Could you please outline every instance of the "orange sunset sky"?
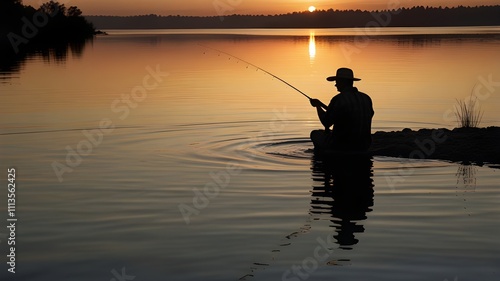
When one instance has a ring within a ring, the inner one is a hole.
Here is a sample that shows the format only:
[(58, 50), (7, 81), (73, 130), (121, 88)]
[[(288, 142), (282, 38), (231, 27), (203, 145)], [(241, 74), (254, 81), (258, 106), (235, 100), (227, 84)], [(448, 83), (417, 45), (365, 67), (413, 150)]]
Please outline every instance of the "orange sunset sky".
[[(67, 6), (77, 6), (83, 11), (85, 15), (138, 15), (147, 14), (170, 15), (198, 15), (203, 16), (218, 15), (218, 9), (225, 14), (276, 14), (307, 10), (309, 6), (314, 6), (318, 9), (359, 9), (364, 10), (387, 9), (387, 7), (410, 7), (418, 5), (427, 6), (446, 6), (451, 7), (461, 5), (467, 6), (486, 5), (499, 5), (499, 0), (382, 0), (366, 0), (362, 1), (350, 0), (231, 0), (142, 0), (138, 1), (122, 0), (58, 0), (58, 2), (63, 3)], [(41, 2), (48, 2), (45, 0), (24, 0), (23, 4), (38, 7)]]

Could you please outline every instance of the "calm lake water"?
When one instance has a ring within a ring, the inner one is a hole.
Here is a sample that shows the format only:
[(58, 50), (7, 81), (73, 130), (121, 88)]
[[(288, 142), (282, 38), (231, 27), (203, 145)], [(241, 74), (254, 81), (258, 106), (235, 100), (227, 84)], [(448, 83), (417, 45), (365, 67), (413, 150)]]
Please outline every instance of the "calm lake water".
[[(412, 161), (376, 156), (371, 159), (345, 159), (340, 163), (312, 155), (309, 131), (322, 127), (307, 99), (289, 87), (252, 66), (209, 48), (221, 49), (273, 73), (313, 97), (327, 102), (336, 91), (325, 79), (341, 66), (351, 67), (361, 80), (356, 86), (373, 98), (375, 113), (372, 131), (385, 130), (454, 127), (453, 105), (476, 92), (483, 112), (482, 126), (500, 126), (500, 46), (500, 27), (476, 27), (472, 28), (389, 28), (364, 34), (364, 29), (278, 30), (111, 30), (83, 46), (74, 46), (68, 51), (30, 55), (16, 67), (0, 72), (0, 149), (2, 174), (0, 246), (2, 254), (1, 280), (198, 280), (500, 280), (500, 208), (499, 169), (433, 160)], [(7, 170), (11, 166), (16, 168), (16, 275), (7, 272)]]

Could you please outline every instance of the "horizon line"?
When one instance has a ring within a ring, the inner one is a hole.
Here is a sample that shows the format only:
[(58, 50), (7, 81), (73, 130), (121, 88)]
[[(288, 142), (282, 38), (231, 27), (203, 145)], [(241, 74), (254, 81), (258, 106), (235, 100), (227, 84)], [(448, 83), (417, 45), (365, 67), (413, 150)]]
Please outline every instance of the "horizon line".
[(495, 7), (500, 7), (500, 3), (496, 5), (484, 5), (466, 6), (462, 5), (450, 6), (426, 6), (420, 5), (405, 7), (399, 7), (396, 9), (367, 10), (367, 9), (361, 10), (363, 9), (335, 9), (331, 8), (327, 9), (318, 9), (312, 12), (308, 11), (307, 9), (303, 10), (277, 14), (235, 14), (213, 15), (189, 15), (173, 14), (165, 15), (152, 13), (148, 14), (141, 14), (119, 15), (95, 15), (97, 14), (87, 15), (83, 14), (83, 16), (99, 16), (122, 17), (130, 17), (147, 16), (170, 17), (193, 17), (208, 18), (213, 17), (246, 16), (280, 16), (298, 13), (312, 14), (316, 13), (327, 12), (332, 10), (341, 12), (350, 11), (368, 12), (372, 13), (377, 12), (391, 11), (403, 9), (409, 9), (422, 7), (427, 9), (428, 8), (444, 9), (467, 8)]

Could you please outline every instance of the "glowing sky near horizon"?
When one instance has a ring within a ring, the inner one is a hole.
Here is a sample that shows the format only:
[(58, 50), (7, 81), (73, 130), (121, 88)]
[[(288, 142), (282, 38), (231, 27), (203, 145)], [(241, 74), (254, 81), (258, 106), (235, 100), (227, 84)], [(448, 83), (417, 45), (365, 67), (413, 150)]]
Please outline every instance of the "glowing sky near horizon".
[[(486, 5), (499, 5), (499, 0), (423, 0), (419, 1), (413, 0), (372, 0), (368, 1), (350, 0), (234, 0), (147, 0), (135, 1), (113, 0), (58, 0), (58, 2), (63, 3), (67, 6), (77, 6), (82, 10), (85, 15), (140, 15), (147, 14), (170, 15), (199, 15), (203, 16), (237, 14), (278, 14), (299, 11), (305, 11), (312, 5), (319, 9), (357, 9), (366, 10), (385, 9), (396, 6), (403, 7), (409, 7), (417, 5), (428, 6), (446, 6), (451, 7), (461, 5), (467, 6)], [(23, 4), (39, 7), (41, 2), (46, 2), (49, 0), (24, 0)]]

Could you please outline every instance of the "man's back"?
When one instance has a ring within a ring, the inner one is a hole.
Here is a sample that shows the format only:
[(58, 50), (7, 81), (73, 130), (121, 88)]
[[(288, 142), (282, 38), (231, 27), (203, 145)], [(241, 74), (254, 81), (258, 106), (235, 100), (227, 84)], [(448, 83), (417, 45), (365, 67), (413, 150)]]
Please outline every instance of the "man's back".
[(354, 87), (343, 91), (332, 98), (327, 110), (327, 118), (334, 124), (333, 133), (335, 149), (362, 150), (368, 149), (371, 143), (371, 124), (374, 113), (371, 98), (367, 95), (359, 91)]

